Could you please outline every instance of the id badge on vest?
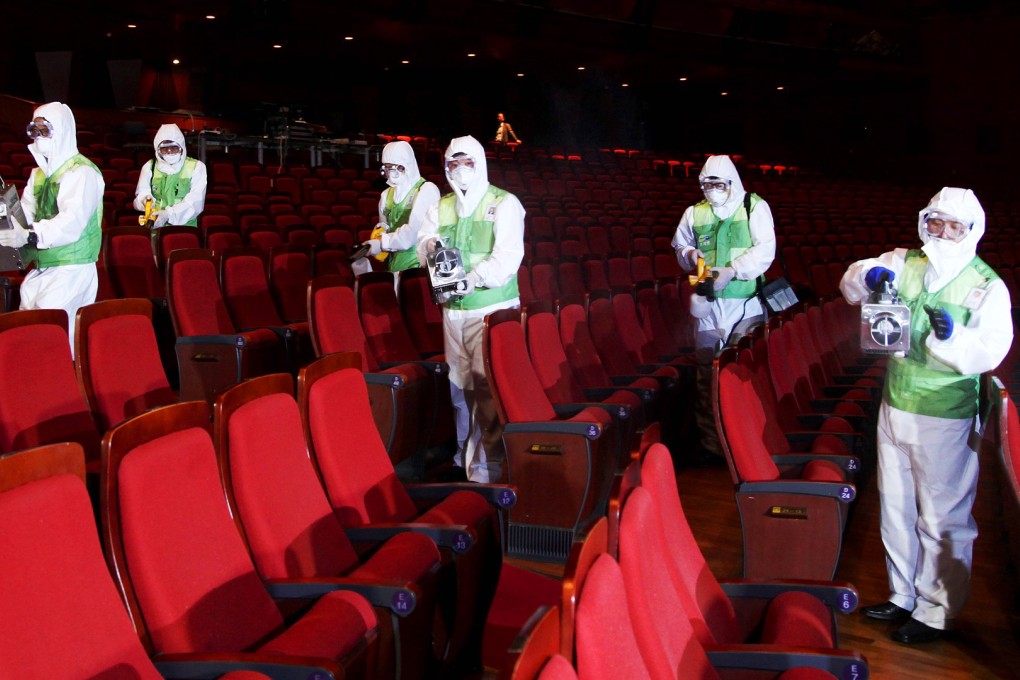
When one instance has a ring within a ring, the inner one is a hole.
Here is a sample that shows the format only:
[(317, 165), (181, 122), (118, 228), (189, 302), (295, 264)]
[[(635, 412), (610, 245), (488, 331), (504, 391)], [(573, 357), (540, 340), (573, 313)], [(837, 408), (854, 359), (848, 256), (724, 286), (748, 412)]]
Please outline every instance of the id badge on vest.
[(963, 302), (963, 306), (971, 311), (979, 309), (987, 295), (987, 289), (975, 287), (970, 290)]

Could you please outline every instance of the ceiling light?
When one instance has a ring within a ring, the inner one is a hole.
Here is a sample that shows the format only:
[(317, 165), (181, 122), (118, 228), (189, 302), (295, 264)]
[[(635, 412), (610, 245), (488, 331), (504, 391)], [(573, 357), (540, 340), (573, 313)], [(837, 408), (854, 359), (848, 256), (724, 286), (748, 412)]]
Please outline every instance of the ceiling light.
[(405, 65), (410, 63), (410, 61), (408, 60), (403, 60), (402, 59), (401, 64), (405, 64)]
[(472, 58), (476, 56), (476, 54), (474, 53), (467, 53), (466, 57)]
[(137, 27), (137, 25), (135, 24), (129, 24), (126, 26), (130, 29), (138, 28)]
[(280, 49), (282, 48), (282, 44), (276, 43), (271, 46), (275, 49)]
[(352, 36), (345, 36), (344, 39), (346, 41), (350, 41), (354, 40), (354, 37)]
[(175, 58), (175, 59), (172, 60), (172, 64), (177, 65), (181, 64), (180, 63), (180, 60)]
[(677, 79), (681, 82), (685, 82), (689, 79), (686, 77), (680, 77)]
[(209, 14), (211, 15), (207, 15), (204, 17), (208, 20), (213, 20), (217, 18), (215, 17), (217, 16)]
[(524, 77), (525, 74), (523, 73), (517, 73), (516, 76), (519, 77)]
[(623, 83), (621, 86), (625, 88), (629, 87), (629, 83)]
[(585, 69), (585, 67), (584, 66), (580, 66), (576, 68), (578, 69), (576, 70), (580, 71), (584, 71)]
[(780, 91), (784, 90), (786, 88), (783, 86), (777, 86), (777, 88), (776, 89)]
[(726, 91), (720, 92), (721, 96), (727, 96), (729, 93)]

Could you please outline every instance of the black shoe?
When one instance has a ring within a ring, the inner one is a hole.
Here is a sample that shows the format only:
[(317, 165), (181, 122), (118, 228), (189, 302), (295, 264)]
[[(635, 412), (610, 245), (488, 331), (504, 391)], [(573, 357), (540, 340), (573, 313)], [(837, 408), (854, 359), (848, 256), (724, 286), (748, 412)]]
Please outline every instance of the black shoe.
[(874, 619), (888, 621), (899, 621), (905, 619), (912, 613), (908, 610), (898, 606), (891, 602), (886, 603), (863, 608), (862, 611), (865, 616)]
[(894, 641), (909, 645), (925, 643), (934, 641), (940, 638), (944, 631), (929, 626), (915, 619), (911, 618), (910, 620), (891, 634), (891, 637)]

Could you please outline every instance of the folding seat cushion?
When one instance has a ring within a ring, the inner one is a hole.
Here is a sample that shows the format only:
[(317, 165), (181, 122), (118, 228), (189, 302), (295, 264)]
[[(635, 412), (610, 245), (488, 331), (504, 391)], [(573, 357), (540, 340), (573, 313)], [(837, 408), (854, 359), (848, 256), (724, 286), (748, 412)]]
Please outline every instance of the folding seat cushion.
[(370, 534), (374, 525), (403, 524), (464, 525), (474, 532), (475, 542), (468, 546), (446, 540), (440, 542), (444, 556), (456, 563), (458, 602), (451, 629), (451, 649), (464, 649), (480, 643), (479, 636), (494, 595), (503, 555), (500, 512), (512, 506), (517, 498), (513, 489), (502, 485), (467, 484), (404, 484), (398, 477), (372, 421), (368, 393), (357, 356), (350, 353), (326, 355), (302, 370), (297, 381), (299, 406), (310, 453), (318, 469), (335, 514), (349, 531), (361, 528)]
[[(439, 550), (428, 535), (398, 529), (374, 542), (359, 556), (332, 508), (307, 450), (292, 378), (284, 373), (250, 379), (218, 396), (214, 411), (214, 438), (228, 500), (240, 524), (258, 572), (263, 579), (304, 579), (326, 583), (361, 584), (358, 589), (374, 606), (381, 621), (389, 620), (394, 636), (392, 654), (404, 679), (423, 678), (437, 672), (446, 652), (446, 630), (437, 606), (441, 564)], [(414, 593), (413, 603), (404, 598), (405, 592)]]
[(209, 249), (183, 249), (173, 253), (167, 261), (168, 299), (170, 314), (177, 339), (176, 348), (181, 377), (181, 400), (204, 399), (210, 402), (219, 391), (250, 376), (275, 372), (286, 364), (285, 344), (275, 332), (265, 327), (239, 332), (232, 320), (219, 284), (218, 259)]
[[(83, 483), (84, 459), (78, 444), (62, 443), (18, 452), (0, 459), (0, 615), (6, 621), (16, 621), (0, 639), (0, 650), (5, 678), (66, 678), (129, 677), (141, 680), (157, 680), (165, 677), (153, 663), (137, 634), (111, 577), (97, 535), (92, 503)], [(252, 671), (236, 671), (217, 676), (224, 680), (268, 680), (268, 676)], [(237, 661), (223, 656), (218, 664), (197, 657), (194, 661), (206, 664), (204, 677), (211, 677), (218, 665), (223, 672)]]
[(329, 590), (295, 618), (286, 619), (256, 571), (224, 497), (213, 442), (208, 430), (211, 416), (208, 404), (195, 400), (150, 411), (115, 427), (104, 438), (104, 480), (101, 492), (104, 538), (110, 549), (112, 568), (137, 628), (156, 654), (260, 652), (284, 659), (300, 656), (310, 660), (340, 664), (350, 677), (371, 677), (378, 651), (379, 627), (375, 612), (368, 600), (351, 591)]
[[(656, 528), (654, 504), (647, 490), (637, 487), (630, 495), (623, 508), (620, 531), (620, 552), (618, 570), (624, 583), (625, 599), (642, 658), (654, 677), (720, 677), (716, 665), (719, 661), (710, 656), (715, 646), (703, 644), (696, 634), (690, 616), (699, 612), (696, 602), (688, 591), (677, 592), (673, 584), (665, 554), (666, 547), (660, 531), (645, 533)], [(808, 665), (818, 677), (855, 677), (864, 672), (866, 663), (859, 654), (833, 648), (774, 644), (750, 645), (743, 650), (749, 654), (740, 665), (747, 670), (757, 667), (750, 655), (773, 657), (768, 666), (773, 671)], [(813, 614), (823, 615), (824, 606), (818, 605), (820, 611), (787, 618), (786, 626), (805, 626), (808, 631), (786, 632), (796, 641), (825, 643), (825, 637), (815, 626)], [(671, 612), (670, 625), (663, 625), (659, 612)], [(799, 599), (798, 605), (805, 606), (810, 597), (801, 593), (794, 596)], [(772, 666), (777, 659), (782, 659), (782, 667)], [(733, 645), (725, 645), (726, 651), (733, 652)], [(793, 607), (786, 607), (786, 611), (793, 613)], [(594, 577), (594, 566), (588, 580)]]
[[(730, 590), (730, 582), (717, 579), (707, 563), (687, 522), (680, 500), (671, 455), (665, 447), (652, 445), (642, 461), (640, 484), (652, 500), (656, 516), (650, 520), (660, 531), (670, 575), (677, 588), (685, 588), (698, 607), (689, 614), (697, 635), (703, 644), (756, 642), (824, 648), (836, 646), (837, 631), (832, 612), (851, 613), (860, 599), (851, 584), (826, 581), (793, 583), (763, 582), (763, 588), (756, 593), (753, 587), (742, 593), (735, 587)], [(764, 610), (746, 606), (757, 599)]]
[[(486, 371), (499, 417), (506, 456), (507, 480), (521, 489), (521, 501), (510, 513), (510, 550), (526, 554), (530, 549), (550, 559), (566, 559), (571, 541), (596, 517), (604, 512), (617, 462), (625, 456), (603, 409), (582, 404), (557, 410), (546, 396), (531, 364), (523, 329), (516, 310), (502, 310), (487, 317), (483, 333), (483, 351)], [(559, 455), (534, 455), (535, 447), (550, 445)], [(548, 504), (545, 499), (554, 494), (561, 500), (556, 504)]]
[(419, 363), (395, 362), (383, 366), (377, 359), (369, 343), (361, 323), (355, 292), (341, 276), (319, 275), (310, 282), (308, 296), (310, 330), (317, 358), (340, 352), (355, 352), (359, 354), (364, 378), (372, 395), (373, 418), (393, 462), (398, 463), (408, 458), (423, 447), (429, 436), (431, 420), (424, 420), (425, 415), (431, 417), (435, 403), (435, 384), (425, 367)]

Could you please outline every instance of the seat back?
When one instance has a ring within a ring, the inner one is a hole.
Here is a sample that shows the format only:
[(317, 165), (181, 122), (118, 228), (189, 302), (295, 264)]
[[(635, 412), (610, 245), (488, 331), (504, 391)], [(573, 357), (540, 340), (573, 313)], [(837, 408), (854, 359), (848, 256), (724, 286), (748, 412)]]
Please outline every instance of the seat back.
[(121, 226), (106, 228), (103, 233), (103, 260), (113, 288), (118, 297), (143, 297), (160, 298), (165, 297), (165, 281), (154, 257), (150, 230), (142, 226)]
[(518, 310), (510, 310), (510, 314), (495, 313), (487, 317), (483, 338), (483, 352), (493, 395), (503, 424), (556, 420), (556, 414), (531, 363), (523, 328)]
[[(646, 489), (637, 487), (629, 496), (622, 510), (618, 561), (625, 587), (625, 600), (643, 660), (654, 677), (709, 677), (715, 675), (711, 665), (695, 635), (689, 616), (698, 609), (687, 589), (677, 589), (671, 577), (665, 543), (652, 498)], [(662, 625), (660, 611), (670, 611), (670, 625)]]
[(533, 312), (529, 308), (526, 318), (527, 341), (531, 364), (546, 395), (553, 404), (576, 403), (587, 401), (583, 391), (575, 379), (560, 338), (557, 318), (551, 310)]
[(732, 604), (708, 565), (684, 514), (678, 491), (673, 463), (669, 450), (661, 444), (653, 444), (647, 451), (641, 463), (641, 487), (648, 492), (655, 510), (654, 524), (661, 533), (661, 540), (666, 552), (668, 572), (677, 590), (685, 589), (698, 605), (687, 612), (699, 640), (704, 644), (718, 643), (733, 644), (743, 641)]
[(267, 274), (267, 253), (259, 248), (246, 246), (225, 249), (219, 256), (219, 273), (220, 287), (234, 327), (241, 330), (245, 330), (262, 327), (278, 327), (284, 325), (275, 305), (269, 286)]
[(218, 274), (218, 258), (211, 250), (194, 248), (174, 251), (167, 260), (167, 294), (170, 314), (177, 337), (187, 336), (233, 334), (236, 330), (220, 288)]
[(157, 265), (163, 270), (167, 264), (167, 259), (172, 252), (182, 249), (192, 249), (201, 247), (200, 236), (198, 228), (182, 225), (163, 227), (155, 231), (155, 249)]
[(719, 370), (718, 382), (719, 414), (723, 436), (730, 453), (737, 478), (741, 481), (760, 481), (778, 479), (779, 470), (765, 445), (760, 424), (765, 418), (749, 369), (738, 362), (732, 362)]
[(231, 517), (221, 485), (213, 441), (209, 432), (211, 415), (207, 402), (192, 401), (155, 409), (116, 426), (103, 439), (103, 480), (100, 491), (105, 546), (136, 628), (156, 653), (216, 651), (233, 652), (250, 649), (283, 626), (283, 617), (262, 584), (243, 543), (236, 518)]
[(98, 538), (92, 504), (84, 482), (85, 472), (83, 452), (79, 444), (62, 443), (26, 450), (0, 457), (0, 618), (9, 624), (0, 638), (0, 654), (5, 676), (13, 678), (45, 678), (70, 677), (70, 668), (78, 678), (121, 677), (155, 680), (163, 677), (153, 666), (127, 615), (109, 571)]
[(317, 467), (335, 513), (345, 526), (358, 526), (374, 522), (403, 521), (416, 516), (416, 508), (395, 471), (373, 420), (372, 411), (359, 357), (354, 352), (339, 352), (326, 355), (306, 366), (299, 372), (297, 392), (304, 435), (313, 461)]
[(171, 387), (163, 366), (152, 321), (153, 307), (150, 300), (141, 298), (126, 298), (99, 302), (79, 308), (75, 330), (75, 366), (77, 378), (99, 430), (104, 432), (117, 423), (152, 408), (174, 403), (178, 397)]
[(377, 359), (381, 362), (414, 361), (422, 358), (404, 322), (394, 286), (393, 274), (388, 272), (369, 272), (357, 277), (355, 287), (360, 322), (370, 347)]
[(279, 373), (250, 379), (222, 393), (214, 404), (214, 436), (221, 474), (229, 503), (238, 518), (258, 572), (264, 578), (304, 578), (341, 575), (358, 562), (357, 556), (333, 510), (309, 457), (291, 376)]
[(444, 349), (442, 309), (432, 301), (427, 271), (421, 267), (401, 272), (399, 280), (399, 303), (407, 329), (419, 353), (426, 355), (443, 353)]
[[(618, 678), (633, 680), (649, 680), (653, 677), (643, 659), (627, 604), (626, 592), (619, 564), (606, 552), (596, 559), (584, 581), (577, 608), (576, 637), (574, 644), (576, 648), (576, 665), (579, 677), (595, 680), (614, 680)], [(660, 677), (677, 677), (674, 670), (673, 675)]]
[(610, 376), (602, 362), (590, 333), (586, 309), (582, 303), (569, 303), (560, 307), (559, 316), (559, 328), (560, 336), (568, 361), (575, 376), (583, 388), (607, 386), (611, 384)]
[[(83, 447), (90, 472), (98, 469), (100, 436), (78, 384), (68, 341), (67, 314), (62, 310), (17, 310), (0, 315), (0, 401), (0, 452), (10, 452), (58, 442), (77, 442)], [(30, 356), (39, 360), (27, 361)]]
[(626, 346), (618, 328), (611, 298), (608, 294), (597, 294), (590, 297), (588, 307), (588, 322), (590, 335), (606, 371), (611, 375), (637, 374), (635, 357)]
[(339, 275), (324, 275), (315, 277), (309, 283), (308, 293), (309, 323), (310, 331), (316, 356), (320, 357), (337, 352), (354, 352), (360, 354), (362, 371), (372, 372), (378, 369), (378, 362), (361, 325), (354, 291)]
[(283, 319), (287, 323), (303, 322), (308, 320), (307, 291), (313, 268), (313, 250), (310, 246), (294, 243), (285, 245), (276, 246), (270, 249), (268, 267), (270, 288), (278, 310)]

